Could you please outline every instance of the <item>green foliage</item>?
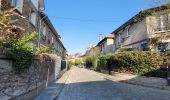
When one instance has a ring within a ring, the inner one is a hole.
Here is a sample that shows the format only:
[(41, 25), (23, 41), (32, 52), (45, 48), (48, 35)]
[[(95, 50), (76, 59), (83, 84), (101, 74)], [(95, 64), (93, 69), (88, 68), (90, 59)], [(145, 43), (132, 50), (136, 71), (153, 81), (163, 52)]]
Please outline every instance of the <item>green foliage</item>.
[(84, 59), (86, 61), (84, 61), (86, 65), (87, 68), (93, 68), (97, 67), (97, 62), (99, 54), (100, 56), (100, 51), (99, 47), (96, 47), (92, 48), (88, 53), (87, 51), (86, 55)]
[(87, 57), (85, 61), (86, 67), (89, 68), (95, 68), (97, 65), (96, 66), (97, 62), (97, 57), (93, 56), (89, 57)]
[(108, 70), (108, 60), (110, 59), (111, 66), (110, 66), (112, 71), (121, 72), (136, 74), (153, 77), (159, 77), (163, 78), (167, 76), (167, 72), (164, 67), (164, 59), (167, 59), (168, 61), (168, 65), (170, 62), (170, 52), (168, 51), (164, 53), (155, 52), (147, 51), (120, 51), (122, 52), (117, 52), (111, 55), (103, 55), (98, 57), (98, 69), (101, 70)]
[(75, 64), (76, 66), (82, 64), (82, 63), (80, 59), (76, 59), (75, 62)]
[(122, 52), (118, 52), (113, 54), (111, 58), (112, 67), (112, 71), (113, 70), (121, 72), (130, 72), (136, 74), (143, 74), (154, 71), (160, 69), (160, 67), (163, 63), (163, 56), (161, 56), (161, 54), (157, 52), (145, 51), (126, 51)]
[(86, 53), (86, 57), (96, 56), (100, 55), (100, 51), (99, 47), (95, 47), (93, 48)]
[(23, 37), (19, 38), (17, 38), (15, 34), (10, 36), (9, 39), (4, 42), (3, 45), (4, 48), (10, 49), (9, 52), (11, 55), (15, 60), (15, 67), (19, 73), (20, 72), (23, 71), (25, 69), (29, 68), (31, 65), (34, 59), (33, 46), (30, 45), (29, 42), (34, 40), (36, 36), (36, 34), (34, 31), (33, 33), (24, 35)]
[(100, 69), (108, 70), (108, 60), (110, 59), (111, 55), (102, 55), (98, 57), (98, 64), (97, 62), (98, 66), (96, 66)]
[(42, 47), (36, 48), (36, 54), (49, 53), (50, 53), (50, 51), (49, 47), (43, 46)]

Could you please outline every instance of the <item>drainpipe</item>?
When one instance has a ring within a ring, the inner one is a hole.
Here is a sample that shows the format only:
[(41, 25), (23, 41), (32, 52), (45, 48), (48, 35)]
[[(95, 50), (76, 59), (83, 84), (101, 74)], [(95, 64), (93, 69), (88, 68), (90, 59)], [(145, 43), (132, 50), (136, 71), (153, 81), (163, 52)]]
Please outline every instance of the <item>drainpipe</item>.
[[(45, 10), (45, 5), (44, 8), (40, 8), (39, 6), (38, 11), (40, 19), (39, 21), (40, 25), (39, 23), (38, 36), (38, 47), (40, 47), (40, 37), (41, 31), (40, 33), (42, 26), (41, 28), (42, 22), (42, 20), (46, 17), (48, 16), (46, 15), (42, 18), (41, 19), (41, 14), (39, 14)], [(43, 1), (44, 3), (44, 0)], [(39, 0), (39, 2), (40, 2), (40, 1)]]

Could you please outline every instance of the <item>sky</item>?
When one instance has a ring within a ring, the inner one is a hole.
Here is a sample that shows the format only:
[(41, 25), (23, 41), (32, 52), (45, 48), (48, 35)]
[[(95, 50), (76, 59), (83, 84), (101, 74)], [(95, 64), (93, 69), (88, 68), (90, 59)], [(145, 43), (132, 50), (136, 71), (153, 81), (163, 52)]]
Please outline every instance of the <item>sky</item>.
[(155, 6), (155, 2), (153, 4), (151, 0), (45, 0), (45, 11), (44, 11), (49, 17), (54, 26), (59, 34), (61, 35), (63, 44), (67, 49), (68, 53), (71, 54), (79, 52), (84, 52), (89, 45), (90, 43), (97, 44), (99, 41), (99, 34), (103, 34), (103, 36), (106, 36), (112, 32), (121, 25), (140, 11), (150, 7)]

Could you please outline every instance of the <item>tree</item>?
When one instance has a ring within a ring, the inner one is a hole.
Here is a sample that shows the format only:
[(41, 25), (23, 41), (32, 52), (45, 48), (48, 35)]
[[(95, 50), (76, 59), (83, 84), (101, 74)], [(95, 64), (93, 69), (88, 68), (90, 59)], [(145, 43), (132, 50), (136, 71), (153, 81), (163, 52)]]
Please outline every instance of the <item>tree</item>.
[(82, 64), (82, 61), (80, 59), (76, 59), (75, 62), (75, 64), (76, 66)]

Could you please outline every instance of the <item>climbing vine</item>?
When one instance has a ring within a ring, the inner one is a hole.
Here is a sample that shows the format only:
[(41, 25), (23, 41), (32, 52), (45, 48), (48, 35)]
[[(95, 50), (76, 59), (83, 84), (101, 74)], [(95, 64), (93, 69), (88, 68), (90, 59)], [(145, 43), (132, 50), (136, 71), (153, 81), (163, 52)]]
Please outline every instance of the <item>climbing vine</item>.
[(27, 34), (20, 38), (17, 38), (16, 35), (11, 35), (8, 40), (5, 40), (7, 41), (3, 43), (3, 47), (7, 49), (9, 54), (13, 57), (11, 58), (14, 58), (15, 62), (15, 68), (17, 72), (20, 72), (24, 70), (29, 68), (33, 62), (34, 60), (34, 56), (35, 56), (33, 52), (33, 46), (29, 44), (29, 42), (34, 40), (36, 36), (36, 34), (34, 31), (33, 33)]

